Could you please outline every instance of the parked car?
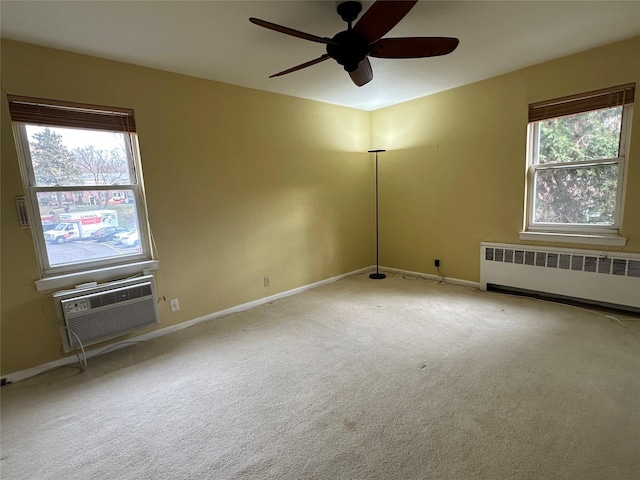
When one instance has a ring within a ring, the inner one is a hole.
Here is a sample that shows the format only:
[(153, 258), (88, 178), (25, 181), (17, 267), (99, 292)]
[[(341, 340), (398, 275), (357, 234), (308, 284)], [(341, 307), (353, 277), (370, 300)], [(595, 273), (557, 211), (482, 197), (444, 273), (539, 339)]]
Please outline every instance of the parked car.
[(121, 242), (123, 245), (130, 246), (139, 246), (140, 242), (139, 241), (139, 236), (137, 230), (133, 232), (125, 235), (121, 238)]
[(137, 228), (134, 226), (135, 227), (131, 227), (123, 232), (117, 233), (113, 236), (113, 239), (115, 243), (123, 243), (123, 239), (127, 236), (136, 232), (137, 232)]
[(91, 239), (92, 239), (98, 242), (102, 242), (111, 241), (114, 239), (114, 235), (126, 231), (126, 228), (121, 227), (108, 226), (110, 227), (104, 227), (99, 229), (91, 234)]
[(124, 204), (128, 204), (133, 202), (133, 198), (127, 195), (131, 195), (131, 193), (119, 192), (113, 192), (112, 197), (108, 200), (108, 204), (111, 205)]

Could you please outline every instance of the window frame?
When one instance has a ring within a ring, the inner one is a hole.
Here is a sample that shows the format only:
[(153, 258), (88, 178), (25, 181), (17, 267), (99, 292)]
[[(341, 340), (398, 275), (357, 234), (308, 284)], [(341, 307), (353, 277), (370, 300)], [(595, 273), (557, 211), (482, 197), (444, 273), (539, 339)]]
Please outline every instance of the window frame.
[[(530, 105), (530, 121), (527, 130), (525, 203), (524, 229), (520, 234), (521, 239), (542, 241), (541, 240), (623, 246), (627, 240), (619, 235), (622, 227), (626, 185), (626, 176), (633, 110), (633, 97), (635, 83), (597, 91)], [(618, 166), (616, 201), (613, 224), (607, 225), (587, 224), (583, 223), (563, 224), (534, 221), (536, 194), (535, 181), (537, 172), (561, 169), (589, 168), (601, 165), (614, 165)], [(537, 163), (540, 144), (540, 123), (545, 120), (610, 108), (621, 105), (622, 111), (618, 157), (575, 162)], [(544, 108), (545, 103), (552, 109), (566, 100), (566, 103), (591, 99), (603, 92), (623, 93), (609, 105), (604, 104), (571, 107), (560, 114), (550, 113), (546, 116), (531, 113), (537, 108)], [(629, 97), (624, 97), (628, 91), (632, 92)], [(535, 115), (536, 120), (531, 120), (532, 115)]]
[[(27, 105), (38, 105), (40, 101), (47, 109), (59, 107), (63, 117), (65, 113), (75, 109), (83, 114), (97, 114), (103, 116), (112, 112), (126, 112), (131, 115), (132, 130), (129, 124), (122, 127), (109, 128), (103, 121), (101, 125), (64, 125), (53, 119), (31, 119), (12, 114), (12, 125), (23, 185), (26, 195), (26, 200), (33, 240), (41, 276), (40, 282), (36, 282), (39, 291), (47, 289), (49, 285), (64, 286), (79, 280), (104, 277), (101, 273), (109, 272), (110, 276), (120, 271), (129, 272), (133, 266), (140, 271), (146, 268), (157, 269), (157, 263), (153, 259), (153, 254), (142, 173), (141, 158), (132, 110), (38, 99), (23, 97), (9, 96), (9, 102), (33, 102)], [(103, 192), (117, 190), (131, 190), (134, 201), (140, 247), (139, 252), (130, 254), (51, 266), (40, 216), (38, 193), (47, 192), (67, 192), (71, 193), (88, 191)], [(124, 134), (129, 148), (125, 149), (129, 176), (128, 183), (93, 185), (37, 186), (26, 125), (79, 130), (113, 132)]]

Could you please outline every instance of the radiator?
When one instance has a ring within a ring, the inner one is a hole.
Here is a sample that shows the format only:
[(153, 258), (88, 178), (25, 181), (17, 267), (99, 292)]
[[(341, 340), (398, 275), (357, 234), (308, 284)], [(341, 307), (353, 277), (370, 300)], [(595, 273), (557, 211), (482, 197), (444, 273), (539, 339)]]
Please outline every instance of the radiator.
[(53, 297), (61, 329), (61, 334), (64, 351), (68, 352), (81, 346), (87, 346), (117, 337), (134, 330), (158, 323), (157, 305), (152, 274), (140, 277), (104, 284), (93, 287), (55, 293)]
[(480, 280), (482, 289), (487, 290), (490, 286), (509, 287), (567, 297), (594, 302), (640, 309), (640, 255), (628, 253), (532, 246), (513, 244), (502, 244), (481, 242)]

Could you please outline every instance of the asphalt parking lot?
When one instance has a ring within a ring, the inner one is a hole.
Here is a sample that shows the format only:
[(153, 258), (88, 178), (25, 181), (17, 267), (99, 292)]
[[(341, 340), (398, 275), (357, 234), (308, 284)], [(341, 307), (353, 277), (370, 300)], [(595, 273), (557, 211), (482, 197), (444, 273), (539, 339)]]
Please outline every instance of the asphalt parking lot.
[(113, 242), (106, 242), (100, 243), (90, 240), (80, 240), (67, 242), (61, 244), (53, 243), (47, 243), (47, 250), (49, 258), (49, 262), (51, 266), (78, 262), (116, 256), (134, 254), (139, 252), (139, 247), (121, 245)]

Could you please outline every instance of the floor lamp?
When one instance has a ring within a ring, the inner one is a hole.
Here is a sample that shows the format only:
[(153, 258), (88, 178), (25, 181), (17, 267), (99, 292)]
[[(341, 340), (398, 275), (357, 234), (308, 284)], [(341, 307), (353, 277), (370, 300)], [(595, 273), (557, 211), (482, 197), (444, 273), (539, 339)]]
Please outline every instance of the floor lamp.
[(379, 213), (378, 206), (379, 202), (378, 179), (378, 155), (380, 152), (384, 152), (387, 150), (379, 149), (374, 150), (369, 150), (368, 153), (375, 153), (376, 177), (376, 192), (375, 199), (376, 205), (375, 209), (376, 227), (376, 272), (369, 275), (370, 279), (382, 279), (387, 278), (385, 274), (379, 272), (379, 230), (378, 221)]

